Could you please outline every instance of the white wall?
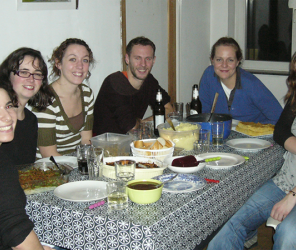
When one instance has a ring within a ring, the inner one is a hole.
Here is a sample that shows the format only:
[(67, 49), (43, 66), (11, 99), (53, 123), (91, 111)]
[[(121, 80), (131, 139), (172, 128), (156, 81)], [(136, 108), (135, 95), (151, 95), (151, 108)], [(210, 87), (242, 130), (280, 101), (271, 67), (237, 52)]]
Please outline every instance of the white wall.
[(195, 84), (199, 84), (201, 77), (205, 69), (209, 65), (210, 45), (210, 1), (206, 0), (188, 0), (184, 1), (179, 1), (179, 7), (178, 16), (179, 28), (177, 37), (178, 55), (177, 62), (178, 66), (177, 73), (177, 101), (181, 101), (185, 104), (191, 101), (192, 95), (192, 86)]
[(121, 56), (121, 35), (120, 12), (120, 0), (79, 0), (79, 10), (50, 10), (28, 11), (17, 11), (17, 0), (0, 0), (0, 32), (0, 45), (0, 61), (3, 61), (7, 55), (17, 48), (25, 46), (40, 50), (46, 60), (50, 57), (52, 50), (67, 38), (74, 37), (82, 39), (86, 41), (92, 50), (97, 63), (95, 67), (91, 72), (90, 85), (96, 96), (102, 82), (107, 75), (115, 71), (122, 69)]
[[(167, 0), (126, 0), (126, 28), (127, 44), (132, 39), (138, 36), (144, 36), (148, 38), (155, 43), (156, 47), (156, 60), (151, 73), (158, 81), (161, 87), (168, 91), (168, 39)], [(149, 116), (153, 113), (150, 108), (148, 108), (145, 117)]]

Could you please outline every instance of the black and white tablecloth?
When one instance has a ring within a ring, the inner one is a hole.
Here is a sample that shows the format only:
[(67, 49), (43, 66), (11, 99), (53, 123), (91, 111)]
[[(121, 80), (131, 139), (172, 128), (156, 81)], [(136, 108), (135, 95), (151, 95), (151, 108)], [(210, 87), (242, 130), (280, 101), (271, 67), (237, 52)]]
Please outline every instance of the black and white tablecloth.
[[(273, 142), (272, 137), (264, 137), (265, 140), (271, 141), (273, 147), (256, 152), (242, 152), (234, 150), (225, 145), (220, 151), (238, 154), (251, 158), (241, 165), (225, 170), (216, 170), (205, 168), (195, 174), (201, 177), (220, 180), (219, 184), (207, 184), (203, 189), (189, 193), (164, 193), (158, 202), (147, 205), (139, 205), (129, 201), (128, 210), (108, 212), (107, 204), (92, 210), (83, 209), (94, 202), (87, 202), (81, 203), (66, 201), (54, 196), (53, 191), (27, 196), (27, 202), (26, 211), (35, 225), (35, 231), (41, 241), (70, 249), (81, 250), (109, 249), (132, 250), (156, 250), (173, 249), (180, 250), (187, 249), (192, 250), (232, 216), (252, 194), (252, 193), (279, 170), (283, 162), (284, 149)], [(71, 175), (72, 180), (83, 180), (75, 169)], [(244, 136), (233, 131), (228, 139)], [(183, 152), (183, 154), (191, 154), (194, 152)], [(171, 173), (167, 168), (164, 173)]]

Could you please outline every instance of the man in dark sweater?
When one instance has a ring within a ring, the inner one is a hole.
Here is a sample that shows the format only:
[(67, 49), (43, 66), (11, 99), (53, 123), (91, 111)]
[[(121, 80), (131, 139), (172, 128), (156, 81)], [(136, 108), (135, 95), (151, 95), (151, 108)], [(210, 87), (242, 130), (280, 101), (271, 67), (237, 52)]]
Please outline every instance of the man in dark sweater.
[[(116, 72), (110, 75), (104, 80), (96, 100), (94, 107), (94, 121), (93, 132), (98, 135), (107, 132), (119, 133), (124, 134), (130, 130), (138, 126), (146, 111), (149, 104), (153, 108), (155, 103), (157, 90), (161, 89), (166, 114), (173, 111), (172, 105), (170, 103), (170, 98), (167, 92), (161, 88), (158, 82), (150, 72), (151, 71), (155, 61), (155, 46), (153, 42), (144, 37), (138, 37), (131, 40), (127, 46), (126, 50), (125, 61), (128, 66), (127, 72)], [(152, 120), (152, 117), (150, 117), (144, 120)]]

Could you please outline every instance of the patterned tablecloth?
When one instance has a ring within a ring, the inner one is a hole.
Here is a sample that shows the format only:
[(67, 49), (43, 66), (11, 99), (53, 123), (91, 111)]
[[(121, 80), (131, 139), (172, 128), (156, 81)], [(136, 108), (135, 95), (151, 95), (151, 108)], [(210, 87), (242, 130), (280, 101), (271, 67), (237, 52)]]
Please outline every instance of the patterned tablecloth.
[[(225, 145), (220, 151), (248, 156), (249, 160), (241, 165), (224, 170), (216, 170), (205, 168), (194, 174), (205, 178), (220, 180), (219, 184), (207, 184), (203, 189), (189, 193), (164, 193), (158, 202), (148, 205), (139, 205), (129, 201), (128, 210), (108, 212), (107, 204), (92, 210), (84, 210), (86, 206), (96, 202), (79, 203), (67, 201), (58, 198), (54, 195), (53, 191), (27, 196), (27, 213), (35, 224), (35, 231), (41, 241), (59, 246), (77, 250), (84, 249), (90, 250), (99, 249), (143, 250), (186, 249), (192, 250), (232, 216), (255, 191), (259, 187), (279, 170), (283, 162), (284, 149), (273, 142), (272, 137), (263, 137), (274, 145), (270, 148), (255, 152), (246, 152), (236, 151)], [(83, 179), (75, 169), (70, 180)], [(233, 131), (228, 139), (246, 137)], [(193, 152), (183, 152), (183, 154), (193, 154)], [(166, 169), (164, 173), (170, 173), (170, 169)]]

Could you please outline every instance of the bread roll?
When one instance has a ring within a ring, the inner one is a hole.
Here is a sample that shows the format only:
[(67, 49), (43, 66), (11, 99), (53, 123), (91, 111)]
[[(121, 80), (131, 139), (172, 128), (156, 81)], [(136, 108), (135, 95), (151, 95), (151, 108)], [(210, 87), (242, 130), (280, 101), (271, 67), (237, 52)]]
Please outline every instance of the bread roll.
[(134, 144), (135, 148), (142, 148), (144, 145), (143, 141), (139, 140), (135, 141), (134, 140)]

